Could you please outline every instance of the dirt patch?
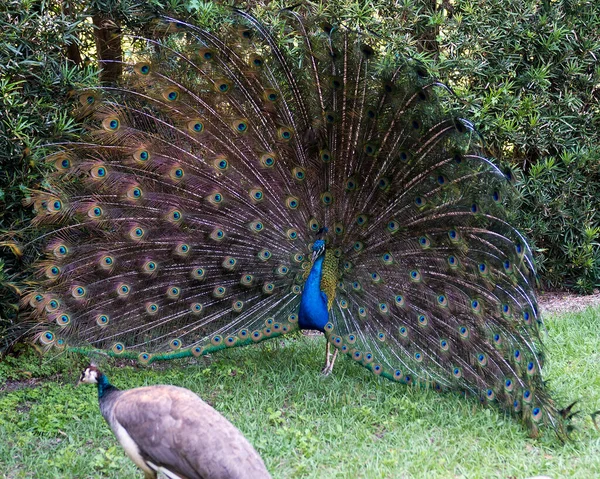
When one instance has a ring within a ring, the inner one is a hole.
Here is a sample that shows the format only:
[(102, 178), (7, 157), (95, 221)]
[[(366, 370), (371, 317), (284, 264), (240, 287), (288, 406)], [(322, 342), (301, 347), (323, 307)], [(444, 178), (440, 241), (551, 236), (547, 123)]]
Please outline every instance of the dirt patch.
[(547, 314), (559, 314), (567, 312), (574, 312), (581, 311), (589, 307), (593, 307), (600, 306), (600, 291), (596, 290), (592, 295), (581, 295), (565, 292), (553, 292), (539, 293), (538, 300), (542, 313)]
[(31, 388), (35, 387), (44, 380), (37, 378), (27, 378), (29, 379), (11, 380), (7, 380), (5, 384), (0, 385), (0, 393), (9, 392), (25, 388)]
[(56, 374), (49, 376), (40, 378), (32, 377), (20, 379), (11, 380), (7, 380), (4, 384), (0, 384), (0, 393), (7, 393), (26, 388), (34, 388), (39, 386), (45, 382), (57, 382), (62, 380), (63, 376), (62, 374)]

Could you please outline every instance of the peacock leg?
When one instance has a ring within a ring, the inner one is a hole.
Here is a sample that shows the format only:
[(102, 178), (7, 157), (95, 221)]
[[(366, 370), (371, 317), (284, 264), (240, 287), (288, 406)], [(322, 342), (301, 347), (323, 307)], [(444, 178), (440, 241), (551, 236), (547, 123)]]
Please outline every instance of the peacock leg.
[(331, 356), (330, 349), (330, 343), (331, 342), (327, 341), (326, 346), (326, 360), (325, 365), (322, 370), (321, 373), (326, 376), (331, 373), (339, 350), (335, 348), (333, 353)]
[(334, 365), (336, 359), (339, 351), (337, 348), (335, 348), (329, 365), (327, 371), (323, 374), (328, 375), (332, 372)]
[(325, 375), (330, 374), (327, 372), (329, 367), (330, 361), (330, 343), (326, 337), (326, 345), (325, 360), (325, 364), (321, 371), (321, 373)]

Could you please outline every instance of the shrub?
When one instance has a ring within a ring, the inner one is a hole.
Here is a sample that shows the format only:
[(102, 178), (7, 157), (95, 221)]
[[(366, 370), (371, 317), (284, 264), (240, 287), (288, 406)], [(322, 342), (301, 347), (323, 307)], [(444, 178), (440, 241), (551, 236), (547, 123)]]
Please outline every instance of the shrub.
[(459, 0), (446, 10), (448, 15), (438, 34), (439, 75), (448, 81), (461, 99), (469, 105), (470, 115), (485, 139), (486, 146), (495, 158), (523, 170), (522, 181), (517, 183), (524, 203), (514, 218), (517, 226), (528, 235), (536, 247), (542, 286), (550, 287), (569, 287), (581, 292), (589, 292), (600, 286), (600, 181), (598, 149), (600, 142), (600, 10), (594, 0), (566, 0), (553, 2), (542, 0)]

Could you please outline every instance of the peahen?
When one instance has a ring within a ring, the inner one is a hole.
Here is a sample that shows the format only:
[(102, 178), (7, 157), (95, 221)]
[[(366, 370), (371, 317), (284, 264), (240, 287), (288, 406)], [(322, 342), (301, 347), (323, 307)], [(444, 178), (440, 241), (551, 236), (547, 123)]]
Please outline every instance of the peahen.
[(262, 459), (241, 433), (225, 418), (191, 391), (176, 386), (160, 385), (141, 387), (124, 391), (117, 389), (95, 365), (90, 365), (81, 374), (79, 383), (97, 384), (100, 409), (103, 416), (133, 462), (144, 471), (146, 479), (156, 479), (158, 471), (169, 479), (271, 479)]
[(121, 84), (82, 91), (77, 115), (89, 117), (89, 133), (78, 142), (66, 144), (50, 158), (56, 170), (30, 200), (38, 214), (34, 221), (48, 254), (36, 263), (39, 284), (25, 297), (42, 344), (97, 349), (143, 362), (202, 355), (222, 349), (250, 344), (300, 329), (322, 330), (328, 340), (324, 373), (330, 373), (338, 351), (388, 380), (468, 392), (515, 413), (537, 435), (539, 424), (548, 423), (564, 438), (569, 410), (559, 411), (541, 381), (540, 320), (534, 291), (535, 271), (527, 241), (506, 219), (511, 197), (511, 176), (484, 157), (472, 124), (447, 110), (440, 98), (452, 91), (431, 77), (418, 62), (398, 56), (380, 37), (352, 30), (292, 9), (283, 11), (276, 30), (241, 10), (205, 29), (170, 19), (158, 23), (146, 43), (151, 52), (128, 65)]

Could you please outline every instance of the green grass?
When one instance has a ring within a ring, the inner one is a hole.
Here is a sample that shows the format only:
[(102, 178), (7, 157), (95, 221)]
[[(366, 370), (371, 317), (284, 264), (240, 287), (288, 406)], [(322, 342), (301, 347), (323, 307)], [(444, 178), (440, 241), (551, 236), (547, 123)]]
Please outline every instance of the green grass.
[[(561, 405), (580, 398), (580, 406), (586, 413), (577, 419), (576, 441), (563, 446), (550, 433), (537, 440), (529, 439), (524, 429), (513, 419), (496, 410), (453, 395), (410, 388), (377, 378), (348, 359), (339, 360), (332, 376), (322, 377), (319, 373), (323, 356), (323, 338), (296, 338), (266, 342), (261, 345), (223, 352), (211, 358), (146, 368), (102, 364), (114, 384), (123, 388), (162, 383), (176, 384), (192, 389), (230, 419), (260, 452), (274, 478), (524, 478), (542, 473), (555, 479), (570, 477), (585, 478), (600, 477), (600, 433), (594, 429), (588, 413), (600, 409), (600, 309), (589, 309), (585, 312), (548, 318), (547, 359), (546, 376), (557, 400)], [(99, 413), (95, 387), (73, 387), (84, 363), (83, 358), (64, 355), (53, 361), (27, 353), (0, 364), (0, 379), (27, 379), (30, 375), (47, 377), (35, 385), (0, 393), (0, 478), (126, 478), (143, 476), (126, 457)]]

